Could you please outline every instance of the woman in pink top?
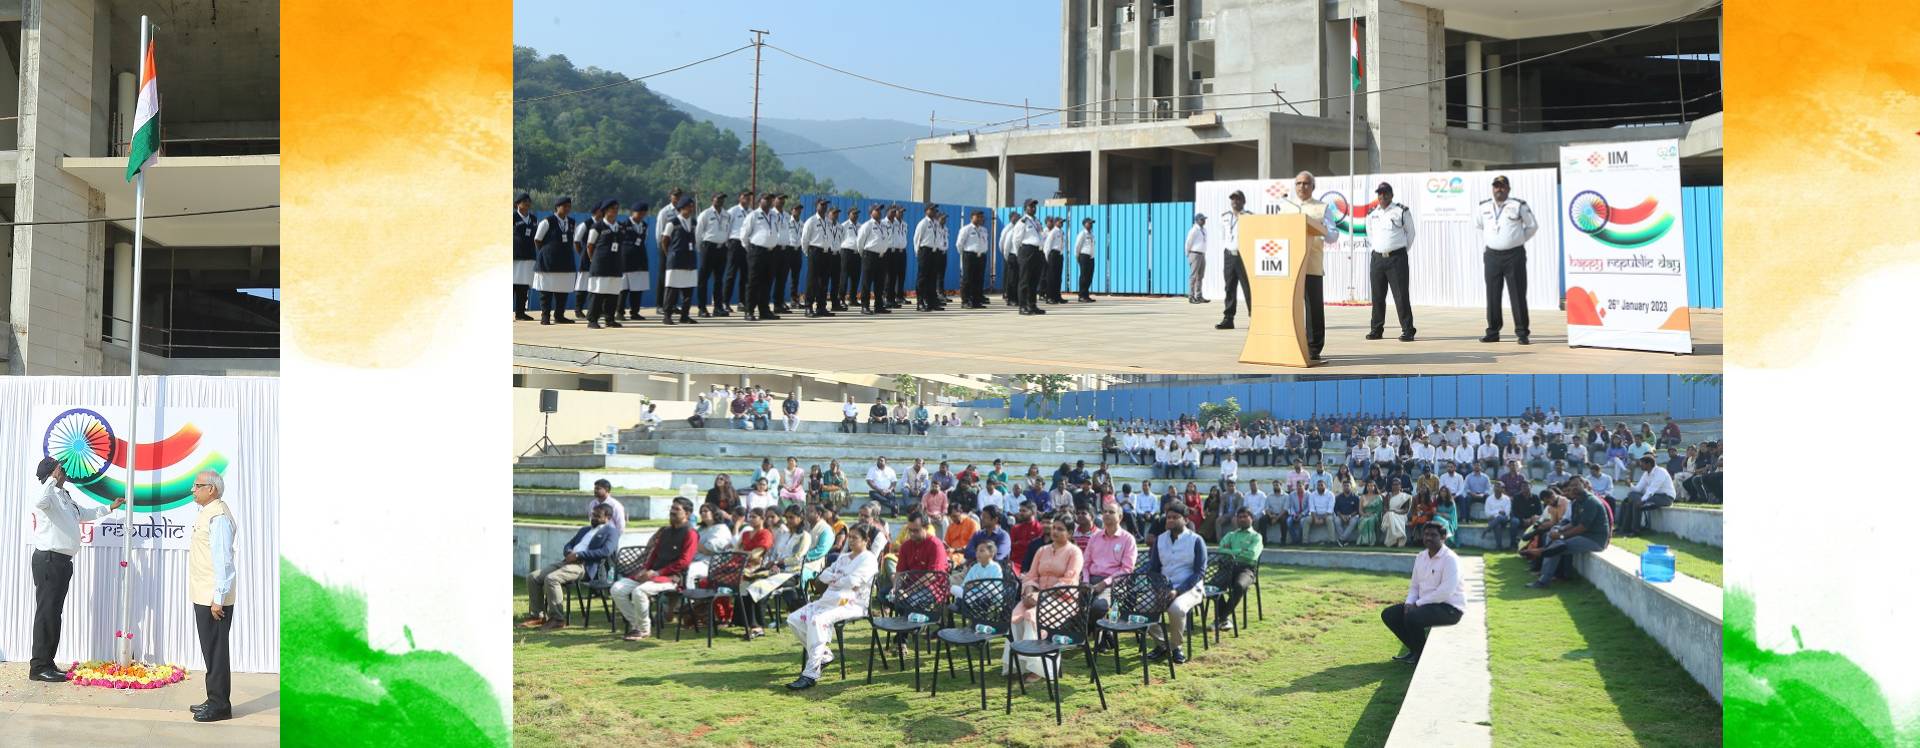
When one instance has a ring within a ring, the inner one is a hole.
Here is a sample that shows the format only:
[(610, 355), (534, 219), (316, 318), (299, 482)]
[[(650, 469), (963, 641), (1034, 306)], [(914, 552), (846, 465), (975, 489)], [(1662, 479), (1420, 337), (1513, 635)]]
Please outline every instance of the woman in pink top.
[[(1032, 565), (1022, 577), (1021, 600), (1012, 613), (1013, 635), (1007, 649), (1003, 650), (1003, 672), (1011, 664), (1011, 640), (1031, 640), (1038, 636), (1035, 615), (1039, 590), (1062, 585), (1079, 584), (1084, 559), (1081, 550), (1073, 541), (1073, 524), (1068, 513), (1055, 514), (1049, 526), (1049, 544), (1036, 551)], [(1030, 682), (1040, 678), (1043, 664), (1038, 657), (1020, 657), (1020, 666), (1024, 679)]]
[(949, 522), (947, 515), (948, 501), (947, 493), (943, 490), (938, 482), (932, 482), (928, 490), (923, 496), (921, 503), (921, 511), (926, 514), (926, 521), (931, 525), (937, 526), (938, 536), (943, 538)]
[(806, 503), (807, 474), (800, 469), (796, 458), (790, 456), (786, 461), (786, 469), (781, 475), (781, 484), (779, 488), (779, 497), (782, 502)]

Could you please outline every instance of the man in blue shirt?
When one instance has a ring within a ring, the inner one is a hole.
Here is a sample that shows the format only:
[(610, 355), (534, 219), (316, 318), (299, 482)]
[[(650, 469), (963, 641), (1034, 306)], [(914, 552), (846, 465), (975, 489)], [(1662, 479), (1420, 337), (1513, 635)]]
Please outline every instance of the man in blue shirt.
[(977, 547), (984, 542), (994, 542), (994, 560), (1003, 565), (1007, 562), (1012, 546), (1009, 534), (1001, 527), (1003, 516), (999, 508), (994, 506), (986, 506), (981, 509), (980, 514), (981, 527), (970, 539), (966, 547), (966, 557), (975, 558)]
[(1176, 596), (1167, 610), (1165, 627), (1155, 627), (1152, 633), (1160, 645), (1147, 655), (1148, 660), (1156, 662), (1168, 657), (1168, 646), (1172, 647), (1173, 661), (1177, 664), (1185, 663), (1187, 658), (1181, 645), (1186, 629), (1188, 611), (1201, 603), (1204, 598), (1203, 583), (1207, 552), (1205, 545), (1197, 533), (1189, 531), (1186, 521), (1186, 506), (1179, 502), (1170, 502), (1164, 508), (1165, 531), (1154, 538), (1147, 564), (1140, 572), (1163, 574)]

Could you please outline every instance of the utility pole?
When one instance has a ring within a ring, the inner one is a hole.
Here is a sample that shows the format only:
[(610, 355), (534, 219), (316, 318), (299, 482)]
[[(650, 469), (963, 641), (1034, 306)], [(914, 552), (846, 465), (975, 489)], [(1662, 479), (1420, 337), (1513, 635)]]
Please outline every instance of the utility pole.
[(757, 188), (757, 133), (761, 56), (764, 36), (771, 32), (749, 29), (755, 36), (754, 42), (755, 52), (754, 83), (750, 151), (750, 190), (757, 196), (759, 192)]
[(1280, 102), (1292, 109), (1295, 114), (1304, 116), (1297, 107), (1287, 100), (1282, 91), (1275, 86), (1270, 87), (1270, 91), (1278, 98)]

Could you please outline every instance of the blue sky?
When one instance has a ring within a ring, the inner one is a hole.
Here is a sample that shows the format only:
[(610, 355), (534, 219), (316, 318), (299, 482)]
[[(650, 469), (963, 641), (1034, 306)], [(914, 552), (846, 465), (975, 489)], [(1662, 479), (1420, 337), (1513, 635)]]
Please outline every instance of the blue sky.
[[(554, 2), (523, 0), (515, 5), (514, 41), (546, 54), (563, 53), (577, 66), (594, 66), (636, 77), (723, 52), (751, 41), (750, 27), (771, 31), (765, 41), (827, 64), (896, 83), (972, 98), (1055, 106), (1059, 105), (1060, 5), (1052, 0), (979, 0), (962, 3), (893, 2), (884, 3), (819, 0), (803, 3), (708, 0), (686, 3), (585, 0)], [(768, 49), (762, 57), (761, 117), (812, 119), (877, 118), (922, 122), (936, 112), (943, 130), (966, 129), (970, 122), (1004, 121), (1021, 115), (1021, 110), (942, 99), (888, 88), (819, 68)], [(749, 51), (646, 81), (652, 89), (723, 115), (746, 116), (751, 112), (753, 55)]]

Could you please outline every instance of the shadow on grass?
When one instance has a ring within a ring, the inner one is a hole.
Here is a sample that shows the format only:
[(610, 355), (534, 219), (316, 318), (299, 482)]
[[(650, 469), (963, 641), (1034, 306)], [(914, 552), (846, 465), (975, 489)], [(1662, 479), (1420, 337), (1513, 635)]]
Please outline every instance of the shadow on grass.
[(1525, 587), (1523, 581), (1532, 577), (1519, 557), (1508, 556), (1499, 559), (1502, 582), (1496, 596), (1502, 600), (1524, 602), (1550, 597), (1565, 610), (1584, 646), (1559, 655), (1561, 660), (1590, 662), (1623, 723), (1640, 745), (1688, 745), (1720, 742), (1723, 718), (1720, 707), (1666, 650), (1610, 603), (1603, 592), (1580, 579), (1559, 582), (1544, 590)]
[[(1379, 725), (1389, 730), (1407, 694), (1414, 669), (1402, 663), (1387, 660), (1380, 662), (1356, 663), (1332, 667), (1298, 678), (1284, 686), (1267, 689), (1261, 696), (1280, 696), (1302, 692), (1325, 693), (1348, 691), (1374, 684), (1378, 685), (1356, 722), (1358, 726)], [(1373, 735), (1362, 729), (1355, 729), (1344, 744), (1350, 748), (1378, 745), (1385, 741), (1386, 734)]]

